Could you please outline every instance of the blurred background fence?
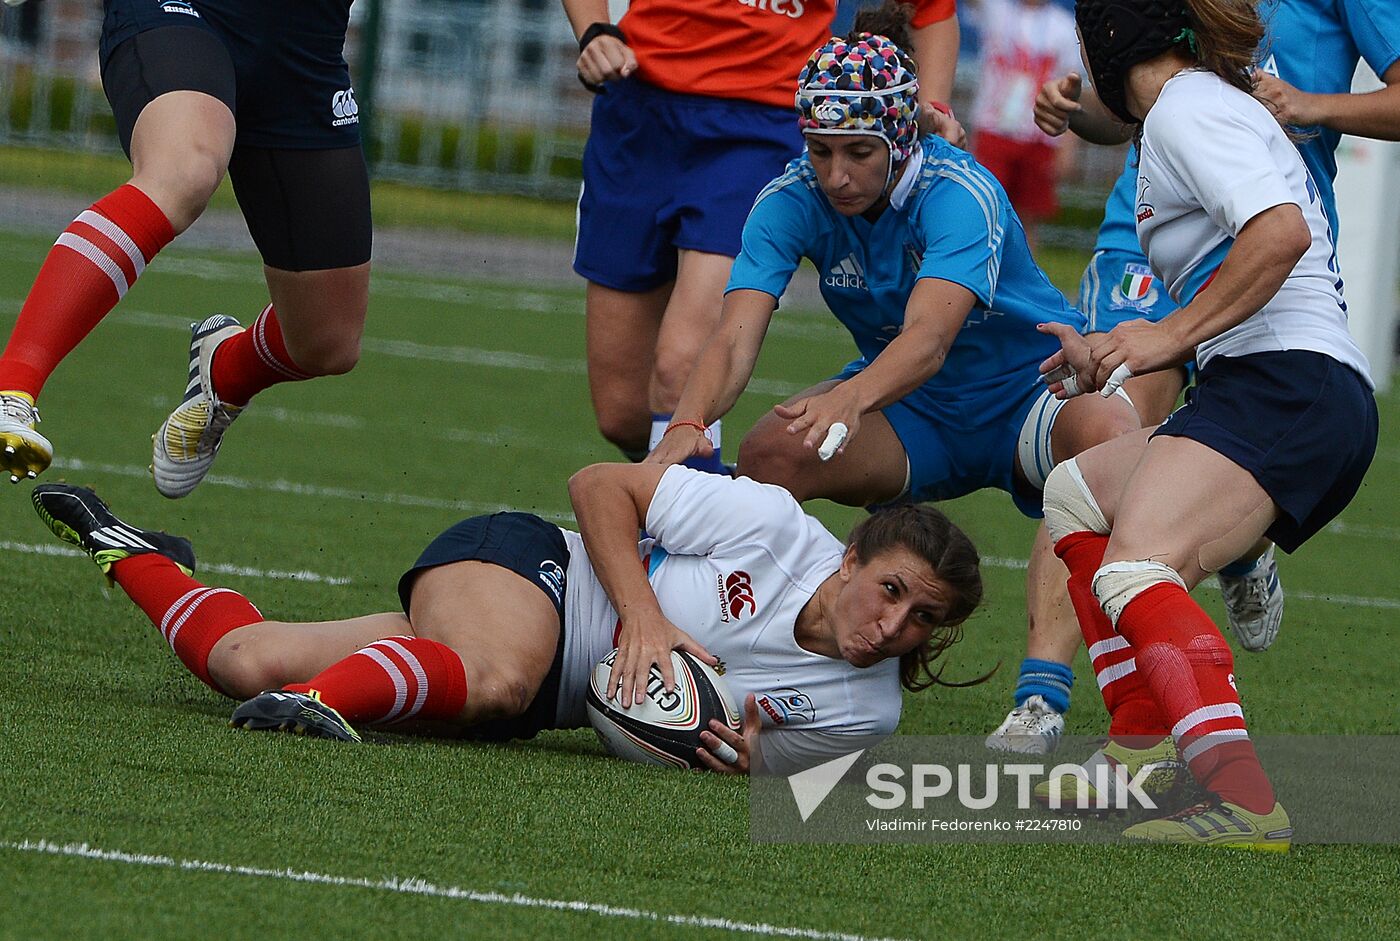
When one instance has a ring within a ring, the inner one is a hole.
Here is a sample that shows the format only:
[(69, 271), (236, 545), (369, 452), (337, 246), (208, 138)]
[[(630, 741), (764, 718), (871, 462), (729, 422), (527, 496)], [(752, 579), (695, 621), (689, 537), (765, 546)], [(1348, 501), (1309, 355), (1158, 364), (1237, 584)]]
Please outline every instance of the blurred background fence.
[[(576, 198), (592, 98), (577, 80), (574, 64), (578, 49), (558, 0), (359, 0), (352, 8), (352, 27), (345, 52), (352, 66), (369, 155), (376, 178), (472, 192), (506, 192), (557, 200)], [(18, 7), (0, 6), (0, 144), (116, 152), (113, 124), (99, 81), (96, 48), (102, 13), (98, 0), (32, 0)], [(1062, 189), (1062, 217), (1044, 232), (1044, 242), (1088, 247), (1100, 217), (1104, 197), (1123, 160), (1120, 149), (1083, 147)], [(954, 105), (965, 115), (976, 70), (976, 35), (967, 29)], [(845, 0), (837, 22), (848, 22), (859, 0)]]

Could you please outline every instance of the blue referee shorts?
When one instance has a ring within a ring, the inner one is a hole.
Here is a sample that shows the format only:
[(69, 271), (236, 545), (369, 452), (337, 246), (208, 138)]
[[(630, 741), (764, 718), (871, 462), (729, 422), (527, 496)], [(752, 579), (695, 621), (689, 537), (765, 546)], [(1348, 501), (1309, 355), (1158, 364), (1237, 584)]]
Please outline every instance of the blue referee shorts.
[(737, 257), (743, 225), (757, 195), (802, 150), (803, 142), (793, 109), (718, 98), (675, 94), (634, 78), (609, 83), (593, 104), (591, 130), (583, 160), (584, 184), (580, 195), (574, 270), (589, 281), (621, 291), (648, 291), (675, 279), (679, 249)]

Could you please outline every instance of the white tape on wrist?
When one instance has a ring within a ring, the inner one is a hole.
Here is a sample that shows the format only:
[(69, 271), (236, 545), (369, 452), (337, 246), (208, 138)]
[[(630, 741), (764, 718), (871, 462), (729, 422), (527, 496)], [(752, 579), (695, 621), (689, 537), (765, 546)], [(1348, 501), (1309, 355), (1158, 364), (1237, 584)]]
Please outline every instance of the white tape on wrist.
[(1125, 381), (1133, 377), (1133, 373), (1126, 364), (1121, 364), (1114, 369), (1106, 383), (1100, 391), (1101, 396), (1108, 398), (1118, 391)]
[(818, 456), (822, 462), (829, 461), (846, 440), (849, 430), (846, 424), (842, 422), (835, 422), (830, 427), (823, 441), (818, 450)]
[(731, 746), (721, 741), (712, 751), (712, 754), (721, 761), (727, 764), (733, 765), (738, 763), (739, 756), (736, 750)]

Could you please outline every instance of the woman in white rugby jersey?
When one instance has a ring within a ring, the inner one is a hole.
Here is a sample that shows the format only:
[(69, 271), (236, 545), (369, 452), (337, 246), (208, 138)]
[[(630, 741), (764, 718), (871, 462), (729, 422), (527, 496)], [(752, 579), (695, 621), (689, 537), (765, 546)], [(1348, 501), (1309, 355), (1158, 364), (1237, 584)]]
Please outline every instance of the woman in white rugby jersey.
[(1041, 327), (1061, 339), (1062, 349), (1042, 367), (1061, 396), (1116, 388), (1127, 377), (1176, 367), (1194, 358), (1200, 370), (1185, 404), (1157, 429), (1122, 436), (1054, 469), (1045, 488), (1046, 523), (1070, 572), (1070, 593), (1088, 644), (1119, 658), (1118, 697), (1171, 733), (1208, 799), (1174, 816), (1133, 826), (1125, 835), (1150, 840), (1288, 849), (1292, 830), (1248, 739), (1229, 646), (1187, 591), (1265, 536), (1290, 553), (1336, 516), (1355, 494), (1376, 450), (1377, 414), (1367, 363), (1350, 336), (1330, 229), (1315, 185), (1300, 156), (1263, 102), (1252, 95), (1252, 69), (1264, 28), (1249, 0), (1079, 0), (1076, 13), (1084, 54), (1100, 98), (1121, 120), (1140, 127), (1140, 161), (1135, 213), (1142, 249), (1180, 308), (1159, 322), (1133, 319), (1088, 339), (1056, 323)]
[(670, 650), (682, 648), (711, 663), (723, 659), (731, 692), (746, 702), (742, 735), (714, 722), (698, 755), (713, 770), (744, 773), (755, 767), (760, 728), (764, 768), (785, 774), (874, 744), (894, 730), (900, 715), (903, 687), (918, 691), (939, 681), (929, 664), (959, 636), (959, 627), (982, 599), (977, 552), (964, 534), (932, 507), (904, 506), (873, 515), (857, 526), (845, 547), (779, 487), (675, 467), (606, 465), (582, 469), (569, 483), (581, 535), (521, 512), (465, 519), (436, 538), (398, 584), (403, 611), (321, 623), (293, 624), (267, 620), (240, 594), (193, 580), (194, 554), (188, 541), (123, 524), (91, 491), (59, 484), (37, 487), (32, 500), (54, 533), (86, 550), (147, 614), (188, 669), (214, 690), (245, 702), (233, 713), (233, 725), (358, 741), (355, 725), (437, 720), (490, 739), (527, 738), (542, 730), (586, 726), (585, 694), (594, 666), (614, 647), (620, 648), (608, 689), (619, 702), (641, 701), (654, 664), (672, 687)]

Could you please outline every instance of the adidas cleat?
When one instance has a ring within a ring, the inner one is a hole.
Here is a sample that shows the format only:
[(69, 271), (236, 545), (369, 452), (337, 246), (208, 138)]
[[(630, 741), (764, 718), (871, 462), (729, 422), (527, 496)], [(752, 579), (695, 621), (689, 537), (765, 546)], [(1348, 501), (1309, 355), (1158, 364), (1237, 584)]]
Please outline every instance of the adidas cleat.
[(235, 709), (230, 720), (232, 727), (258, 731), (285, 731), (307, 736), (359, 743), (361, 738), (351, 725), (334, 709), (323, 702), (314, 690), (309, 693), (273, 690), (264, 692), (248, 700)]
[(33, 479), (50, 466), (53, 454), (51, 443), (34, 429), (41, 420), (36, 406), (29, 394), (16, 391), (0, 391), (0, 472), (8, 472), (12, 483), (18, 483), (23, 479)]
[(202, 481), (211, 468), (225, 432), (244, 408), (222, 403), (215, 394), (212, 385), (212, 362), (215, 351), (221, 343), (242, 331), (239, 321), (225, 315), (217, 314), (191, 326), (192, 334), (189, 357), (189, 379), (183, 401), (167, 418), (153, 438), (153, 471), (157, 490), (164, 496), (174, 499), (186, 496)]
[(1000, 726), (985, 739), (985, 747), (993, 751), (1023, 754), (1048, 754), (1054, 751), (1058, 745), (1065, 726), (1062, 715), (1051, 708), (1041, 696), (1036, 695), (1028, 698), (1024, 704), (1012, 710)]
[(1144, 821), (1127, 828), (1123, 834), (1125, 838), (1136, 841), (1237, 848), (1268, 852), (1287, 852), (1291, 844), (1293, 829), (1287, 813), (1277, 802), (1268, 814), (1256, 814), (1232, 803), (1216, 800), (1193, 805), (1167, 817)]
[(1127, 781), (1135, 781), (1144, 794), (1160, 807), (1178, 806), (1185, 788), (1191, 779), (1172, 738), (1167, 736), (1149, 745), (1150, 740), (1129, 739), (1134, 745), (1141, 744), (1148, 747), (1134, 748), (1121, 741), (1109, 740), (1080, 766), (1076, 774), (1052, 777), (1036, 786), (1033, 793), (1036, 800), (1050, 809), (1070, 813), (1100, 813), (1122, 810), (1142, 810), (1136, 799), (1126, 789)]
[(42, 484), (34, 488), (31, 498), (38, 514), (52, 532), (64, 541), (85, 551), (106, 575), (113, 565), (128, 557), (150, 553), (160, 554), (173, 562), (187, 575), (192, 575), (196, 564), (193, 548), (187, 539), (160, 532), (141, 530), (118, 519), (95, 493), (89, 489), (62, 484)]
[(1228, 575), (1223, 571), (1217, 573), (1217, 579), (1227, 611), (1229, 624), (1242, 647), (1250, 652), (1263, 652), (1276, 640), (1281, 626), (1284, 608), (1284, 594), (1280, 581), (1274, 546), (1270, 546), (1248, 573), (1241, 575)]

